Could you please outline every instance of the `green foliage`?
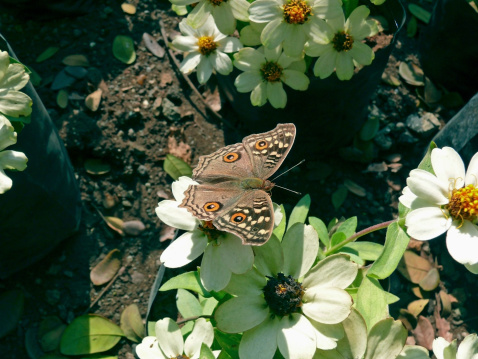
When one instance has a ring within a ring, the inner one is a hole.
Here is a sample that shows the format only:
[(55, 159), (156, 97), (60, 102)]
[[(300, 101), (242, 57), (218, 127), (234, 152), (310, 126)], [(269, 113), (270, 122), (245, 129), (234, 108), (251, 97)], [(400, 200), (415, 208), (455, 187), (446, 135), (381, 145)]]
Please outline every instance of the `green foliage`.
[(192, 272), (189, 272), (181, 274), (172, 278), (165, 283), (160, 287), (159, 291), (165, 291), (175, 289), (187, 289), (195, 292), (200, 294), (204, 297), (211, 297), (211, 293), (206, 290), (202, 285), (199, 274), (196, 270)]
[(192, 170), (190, 166), (184, 161), (170, 154), (167, 154), (163, 166), (163, 168), (167, 174), (168, 174), (175, 180), (182, 176), (192, 177)]
[(383, 250), (384, 246), (380, 244), (371, 242), (362, 241), (360, 242), (352, 242), (345, 245), (340, 249), (340, 252), (348, 254), (353, 254), (363, 259), (363, 260), (374, 261), (379, 257)]
[(349, 16), (355, 8), (357, 8), (359, 2), (357, 1), (359, 0), (344, 0), (343, 3), (343, 8), (345, 13), (345, 17), (348, 18)]
[(431, 13), (419, 6), (415, 4), (408, 4), (408, 9), (412, 15), (426, 24), (428, 24), (430, 20), (431, 16)]
[(200, 353), (199, 359), (215, 359), (215, 357), (213, 353), (209, 347), (206, 344), (202, 343)]
[(363, 317), (367, 325), (368, 331), (380, 320), (388, 316), (388, 312), (387, 299), (385, 293), (377, 279), (365, 276), (362, 281), (357, 293), (357, 297), (356, 308)]
[(138, 343), (141, 342), (142, 338), (146, 336), (145, 330), (139, 309), (136, 304), (131, 304), (122, 312), (121, 316), (120, 325), (123, 332), (126, 337), (130, 340)]
[(437, 147), (435, 143), (433, 142), (431, 142), (428, 148), (427, 152), (424, 157), (420, 163), (417, 168), (420, 169), (424, 170), (433, 174), (435, 174), (432, 166), (431, 159), (431, 153), (433, 149)]
[(183, 318), (189, 318), (198, 316), (202, 315), (202, 307), (199, 302), (198, 298), (197, 298), (192, 294), (188, 291), (183, 289), (178, 289), (176, 300), (176, 304), (179, 312)]
[(306, 195), (300, 199), (292, 211), (291, 215), (290, 216), (287, 228), (288, 231), (295, 223), (305, 223), (310, 206), (311, 202), (310, 196), (308, 194)]
[(324, 222), (320, 219), (316, 217), (309, 217), (308, 220), (310, 224), (311, 224), (318, 234), (319, 238), (319, 239), (326, 248), (329, 248), (330, 241), (327, 228)]
[(223, 350), (233, 359), (239, 359), (239, 353), (238, 355), (239, 346), (242, 336), (239, 334), (227, 334), (215, 328), (214, 332), (214, 336), (217, 341)]
[(134, 43), (132, 38), (128, 36), (121, 35), (117, 35), (113, 42), (113, 49), (112, 47), (113, 54), (118, 60), (126, 64), (132, 64), (136, 59), (136, 53), (134, 47)]

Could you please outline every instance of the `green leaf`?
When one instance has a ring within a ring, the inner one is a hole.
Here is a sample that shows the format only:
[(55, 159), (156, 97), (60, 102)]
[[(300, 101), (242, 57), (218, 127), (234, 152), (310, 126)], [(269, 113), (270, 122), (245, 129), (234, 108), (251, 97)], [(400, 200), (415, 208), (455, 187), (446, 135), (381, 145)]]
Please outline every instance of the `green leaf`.
[(411, 212), (411, 209), (406, 207), (401, 203), (399, 202), (398, 206), (399, 216), (400, 219), (404, 219), (409, 212)]
[(142, 319), (138, 306), (135, 304), (131, 304), (123, 310), (120, 321), (120, 325), (122, 330), (127, 338), (132, 341), (138, 343), (146, 336), (145, 329), (143, 324)]
[(346, 187), (341, 185), (332, 195), (332, 203), (335, 209), (335, 210), (339, 209), (344, 202), (347, 196), (348, 192), (347, 188)]
[(357, 297), (356, 308), (364, 318), (367, 325), (368, 332), (378, 321), (388, 316), (388, 309), (385, 292), (384, 292), (377, 279), (365, 276), (362, 281), (357, 293)]
[(27, 74), (31, 75), (32, 71), (31, 69), (16, 59), (10, 56), (9, 55), (9, 60), (10, 64), (19, 64), (23, 66)]
[(230, 355), (224, 350), (221, 350), (221, 351), (217, 359), (232, 359)]
[(420, 169), (424, 170), (431, 173), (431, 174), (435, 174), (432, 166), (431, 159), (431, 153), (433, 149), (437, 148), (436, 144), (432, 141), (429, 146), (427, 152), (417, 168)]
[(396, 269), (406, 249), (410, 239), (409, 237), (398, 224), (397, 222), (393, 222), (387, 229), (386, 239), (383, 251), (377, 260), (372, 265), (367, 274), (367, 276), (380, 279), (384, 279), (391, 275), (394, 270)]
[[(337, 232), (333, 234), (330, 242), (331, 246), (331, 248), (337, 245), (338, 245), (348, 238), (347, 237), (343, 232)], [(329, 254), (335, 253), (337, 252), (339, 248), (338, 248), (331, 253)]]
[(413, 15), (418, 19), (427, 24), (429, 23), (431, 17), (431, 13), (419, 6), (415, 4), (408, 4), (408, 9), (412, 15)]
[(184, 161), (170, 154), (167, 154), (163, 166), (163, 168), (167, 174), (168, 174), (175, 180), (182, 176), (192, 177), (192, 170), (190, 166)]
[(212, 315), (212, 314), (218, 303), (218, 302), (215, 298), (211, 297), (212, 298), (206, 298), (198, 294), (199, 300), (202, 310), (202, 315)]
[(31, 71), (30, 76), (30, 80), (33, 86), (36, 87), (40, 85), (42, 81), (42, 79), (40, 75), (32, 68), (29, 70)]
[(358, 5), (358, 0), (344, 0), (343, 3), (343, 8), (345, 12), (345, 17), (348, 18), (349, 16)]
[(53, 56), (58, 52), (60, 48), (58, 47), (49, 47), (44, 51), (36, 58), (36, 62), (39, 63), (44, 61), (52, 57)]
[(63, 355), (80, 355), (98, 353), (106, 351), (110, 349), (116, 345), (124, 335), (122, 331), (117, 325), (105, 318), (98, 315), (90, 314), (75, 318), (65, 330), (61, 339), (60, 350)]
[(178, 289), (176, 299), (176, 303), (178, 310), (183, 317), (184, 318), (189, 318), (202, 315), (202, 308), (197, 298), (192, 294), (186, 290), (182, 289)]
[(371, 1), (373, 4), (379, 6), (377, 5), (382, 5), (386, 0), (371, 0)]
[(369, 333), (367, 343), (367, 350), (364, 359), (391, 358), (396, 358), (400, 353), (404, 347), (408, 332), (400, 320), (395, 321), (393, 318), (387, 318), (376, 323)]
[(226, 351), (229, 356), (233, 359), (239, 359), (238, 348), (239, 350), (239, 345), (242, 336), (238, 334), (229, 334), (222, 332), (215, 328), (214, 333), (215, 338), (224, 351)]
[(12, 124), (13, 125), (16, 123), (20, 123), (27, 124), (31, 123), (31, 114), (27, 116), (16, 117), (10, 116), (3, 114)]
[(355, 233), (357, 225), (357, 217), (351, 217), (341, 224), (337, 230), (337, 232), (341, 232), (345, 234), (346, 238), (350, 237)]
[(273, 230), (273, 234), (280, 240), (282, 240), (282, 238), (285, 232), (286, 228), (286, 215), (285, 210), (283, 205), (280, 205), (280, 210), (283, 216), (281, 221), (279, 225)]
[(129, 36), (117, 35), (113, 42), (113, 55), (120, 61), (126, 64), (132, 64), (136, 59), (136, 52), (135, 52), (133, 39)]
[(65, 57), (62, 61), (62, 63), (68, 66), (74, 66), (89, 67), (90, 65), (86, 55), (77, 54), (75, 55), (69, 55)]
[(359, 136), (362, 141), (369, 141), (373, 139), (376, 135), (379, 129), (379, 118), (377, 117), (369, 117), (368, 119), (361, 129), (359, 133)]
[(196, 270), (191, 272), (184, 273), (170, 279), (160, 287), (159, 291), (166, 291), (174, 289), (187, 289), (198, 293), (207, 298), (211, 297), (211, 293), (210, 293), (203, 287), (201, 282), (199, 273)]
[(423, 72), (418, 66), (413, 63), (401, 62), (399, 66), (399, 75), (409, 84), (413, 86), (423, 86), (425, 85)]
[(417, 33), (418, 25), (416, 18), (417, 17), (412, 16), (410, 20), (407, 25), (407, 36), (411, 38), (415, 37), (416, 33)]
[(23, 313), (24, 307), (24, 295), (22, 291), (17, 289), (13, 289), (5, 292), (0, 295), (0, 316), (1, 320), (0, 331), (0, 338), (4, 337), (7, 334), (14, 329), (15, 329)]
[(181, 332), (181, 333), (183, 337), (191, 333), (194, 327), (194, 321), (188, 321), (180, 328)]
[(355, 254), (364, 260), (375, 261), (379, 257), (382, 252), (384, 247), (380, 244), (371, 242), (364, 241), (362, 242), (352, 242), (347, 244), (340, 249), (340, 252), (351, 254)]
[(385, 291), (384, 293), (386, 298), (386, 303), (389, 305), (397, 302), (401, 299), (399, 297), (391, 293)]
[(215, 359), (215, 357), (212, 351), (206, 344), (202, 343), (200, 353), (199, 359)]
[(305, 223), (310, 206), (311, 202), (311, 197), (307, 194), (299, 200), (297, 204), (292, 211), (291, 215), (290, 216), (287, 228), (288, 231), (294, 223)]
[(329, 246), (330, 241), (327, 228), (324, 222), (320, 219), (316, 217), (309, 217), (308, 220), (310, 224), (315, 229), (319, 236), (320, 241), (328, 248)]
[(37, 334), (38, 341), (41, 345), (41, 349), (45, 352), (49, 352), (55, 350), (59, 347), (62, 334), (67, 326), (57, 317), (52, 316), (47, 317), (40, 323)]
[(58, 92), (56, 100), (57, 104), (60, 108), (65, 109), (68, 105), (68, 91), (64, 90), (66, 89), (62, 89)]

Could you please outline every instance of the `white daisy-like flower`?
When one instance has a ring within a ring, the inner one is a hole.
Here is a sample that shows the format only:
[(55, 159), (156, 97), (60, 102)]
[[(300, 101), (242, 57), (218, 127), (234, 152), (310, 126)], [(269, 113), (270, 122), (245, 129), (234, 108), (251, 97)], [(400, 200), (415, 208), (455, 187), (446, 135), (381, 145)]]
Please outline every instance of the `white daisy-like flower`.
[(212, 17), (208, 16), (206, 21), (203, 25), (196, 29), (192, 28), (184, 18), (179, 25), (181, 32), (184, 36), (177, 36), (172, 42), (172, 46), (177, 50), (190, 53), (184, 59), (180, 66), (180, 71), (189, 75), (197, 66), (197, 76), (199, 83), (203, 84), (207, 82), (212, 73), (213, 69), (223, 75), (229, 74), (233, 69), (232, 61), (226, 53), (232, 53), (237, 51), (243, 47), (238, 38), (228, 37), (220, 32), (217, 28)]
[(247, 0), (170, 0), (172, 4), (184, 6), (196, 3), (196, 4), (192, 12), (188, 15), (187, 20), (188, 24), (195, 28), (199, 28), (206, 22), (209, 15), (211, 15), (221, 33), (230, 35), (235, 31), (237, 20), (248, 22), (249, 18), (248, 9), (250, 5)]
[(268, 48), (275, 48), (282, 44), (287, 55), (293, 57), (298, 57), (302, 54), (304, 47), (310, 36), (311, 31), (325, 18), (334, 18), (343, 13), (340, 0), (256, 0), (251, 5), (249, 9), (250, 16), (249, 17), (250, 21), (258, 23), (267, 23), (261, 34), (262, 44)]
[[(160, 259), (166, 267), (173, 268), (181, 267), (189, 263), (204, 253), (202, 260), (200, 275), (202, 283), (207, 290), (221, 291), (228, 283), (232, 273), (240, 274), (246, 272), (252, 268), (254, 257), (251, 246), (242, 244), (241, 239), (233, 234), (216, 230), (211, 223), (198, 220), (185, 208), (179, 207), (184, 198), (184, 193), (190, 185), (198, 185), (191, 178), (183, 176), (172, 184), (172, 190), (175, 201), (169, 200), (164, 200), (159, 203), (156, 212), (161, 221), (170, 226), (187, 231), (170, 244), (162, 254)], [(274, 212), (275, 225), (279, 224), (282, 218), (282, 214), (279, 206), (274, 205), (275, 213)]]
[(350, 15), (346, 22), (343, 14), (334, 19), (318, 23), (317, 26), (311, 29), (311, 34), (312, 38), (307, 45), (305, 51), (307, 55), (320, 58), (316, 61), (313, 71), (315, 75), (323, 79), (331, 75), (335, 70), (338, 78), (341, 80), (348, 80), (353, 76), (355, 66), (362, 65), (370, 65), (374, 58), (374, 51), (362, 41), (367, 37), (375, 35), (378, 31), (378, 27), (376, 22), (372, 20), (367, 20), (370, 10), (363, 5), (356, 8)]
[(0, 114), (0, 195), (12, 188), (12, 180), (5, 174), (5, 170), (12, 170), (23, 171), (27, 166), (27, 162), (28, 160), (24, 153), (11, 150), (3, 150), (7, 147), (16, 143), (17, 141), (17, 134), (10, 122), (7, 118)]
[(450, 343), (448, 341), (441, 337), (436, 338), (433, 342), (433, 352), (437, 359), (478, 359), (478, 338), (476, 334), (471, 334), (466, 337), (460, 344), (457, 350), (457, 343), (456, 339)]
[(270, 49), (262, 47), (256, 50), (252, 48), (244, 48), (234, 55), (234, 66), (243, 71), (235, 80), (235, 85), (238, 91), (243, 93), (252, 91), (250, 96), (251, 102), (254, 106), (263, 106), (268, 100), (274, 108), (285, 108), (287, 101), (287, 95), (283, 87), (283, 83), (294, 89), (303, 91), (307, 89), (310, 81), (308, 77), (304, 74), (306, 67), (305, 61), (289, 57), (282, 50), (282, 46), (276, 48)]
[(181, 358), (186, 358), (195, 359), (199, 358), (201, 347), (203, 343), (210, 347), (214, 339), (214, 333), (212, 325), (203, 318), (198, 319), (195, 323), (192, 331), (185, 341), (184, 341), (179, 327), (176, 322), (169, 318), (165, 318), (158, 321), (155, 326), (155, 332), (156, 336), (146, 336), (136, 348), (136, 353), (140, 359), (158, 359)]
[(262, 31), (267, 24), (261, 23), (250, 22), (249, 24), (245, 26), (240, 30), (240, 34), (239, 38), (242, 44), (246, 46), (261, 46), (261, 35)]
[(348, 256), (341, 254), (328, 257), (312, 267), (319, 249), (318, 235), (311, 226), (297, 223), (288, 230), (281, 243), (274, 235), (264, 246), (255, 248), (255, 268), (244, 275), (234, 275), (225, 291), (236, 296), (217, 307), (215, 315), (218, 329), (227, 333), (244, 333), (239, 348), (239, 358), (272, 359), (278, 347), (284, 358), (312, 358), (317, 348), (328, 350), (337, 347), (337, 342), (344, 334), (341, 322), (349, 316), (353, 300), (345, 290), (357, 276), (358, 266), (349, 260)]
[(421, 169), (416, 169), (411, 171), (402, 195), (399, 199), (404, 206), (412, 210), (407, 214), (405, 222), (408, 234), (417, 240), (429, 240), (447, 232), (446, 242), (449, 253), (456, 261), (466, 266), (472, 272), (478, 275), (478, 229), (477, 225), (478, 215), (478, 153), (473, 156), (466, 172), (464, 164), (458, 153), (450, 147), (445, 147), (441, 149), (436, 148), (431, 151), (431, 162), (434, 174)]

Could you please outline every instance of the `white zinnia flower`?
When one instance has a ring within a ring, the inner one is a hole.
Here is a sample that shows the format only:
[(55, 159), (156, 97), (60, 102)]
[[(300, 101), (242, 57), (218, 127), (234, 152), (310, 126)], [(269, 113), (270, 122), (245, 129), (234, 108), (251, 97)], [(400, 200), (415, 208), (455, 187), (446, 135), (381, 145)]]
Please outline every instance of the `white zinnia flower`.
[(473, 156), (466, 172), (464, 164), (458, 153), (449, 146), (442, 149), (434, 148), (431, 153), (431, 163), (435, 174), (419, 169), (412, 170), (407, 180), (407, 187), (403, 189), (403, 194), (399, 199), (402, 204), (412, 210), (406, 217), (407, 234), (419, 240), (429, 240), (447, 232), (446, 242), (449, 253), (457, 261), (463, 264), (473, 273), (478, 274), (478, 228), (476, 224), (478, 217), (478, 153)]
[(478, 338), (476, 334), (469, 335), (462, 341), (457, 350), (457, 344), (456, 339), (451, 343), (450, 343), (441, 337), (436, 338), (433, 342), (433, 352), (437, 359), (478, 359)]
[(374, 53), (371, 48), (362, 42), (365, 38), (373, 35), (378, 32), (378, 27), (375, 21), (371, 20), (366, 20), (370, 11), (365, 5), (357, 7), (350, 15), (346, 22), (343, 13), (338, 18), (318, 23), (316, 27), (311, 30), (312, 34), (312, 39), (308, 44), (305, 51), (307, 55), (314, 57), (320, 56), (314, 67), (314, 74), (322, 79), (331, 75), (335, 68), (337, 76), (340, 80), (348, 80), (354, 75), (354, 67), (358, 65), (370, 65), (374, 58)]
[(214, 333), (212, 325), (203, 318), (198, 319), (195, 323), (193, 330), (186, 340), (184, 341), (179, 327), (176, 322), (169, 318), (165, 318), (158, 321), (155, 326), (155, 332), (156, 336), (148, 336), (142, 339), (142, 343), (136, 347), (136, 353), (140, 359), (157, 359), (180, 358), (186, 357), (191, 359), (195, 359), (199, 358), (201, 347), (203, 343), (210, 347), (214, 339)]
[(283, 47), (279, 46), (274, 49), (270, 49), (262, 47), (257, 50), (250, 48), (244, 48), (234, 55), (234, 66), (245, 72), (236, 77), (235, 84), (238, 91), (243, 93), (252, 91), (250, 96), (251, 102), (254, 106), (263, 106), (268, 100), (274, 108), (284, 108), (287, 102), (287, 95), (283, 87), (282, 82), (294, 89), (303, 91), (307, 89), (310, 81), (304, 73), (306, 69), (305, 61), (290, 57), (281, 51)]
[(12, 186), (12, 180), (6, 175), (4, 170), (14, 170), (23, 171), (27, 166), (27, 162), (28, 160), (24, 153), (11, 150), (3, 150), (7, 147), (16, 143), (17, 141), (17, 135), (13, 127), (7, 118), (0, 114), (0, 194), (2, 194), (9, 190)]
[(250, 4), (247, 0), (170, 0), (172, 4), (185, 6), (190, 4), (197, 3), (193, 10), (189, 15), (187, 19), (188, 24), (195, 28), (198, 28), (204, 24), (209, 16), (211, 14), (220, 31), (224, 34), (232, 34), (236, 28), (236, 19), (245, 22), (249, 21), (248, 9)]
[(207, 82), (212, 73), (213, 69), (223, 75), (229, 74), (233, 69), (232, 61), (226, 53), (232, 53), (237, 51), (243, 47), (238, 38), (227, 37), (218, 30), (213, 19), (209, 16), (204, 24), (200, 27), (195, 29), (188, 25), (184, 18), (179, 25), (181, 32), (184, 36), (177, 36), (172, 42), (172, 46), (177, 50), (190, 53), (184, 59), (180, 67), (180, 71), (187, 74), (190, 73), (197, 67), (197, 76), (199, 83), (203, 84)]
[[(187, 231), (168, 246), (159, 259), (166, 267), (173, 268), (181, 267), (189, 263), (204, 253), (202, 260), (200, 274), (202, 283), (207, 290), (221, 291), (228, 283), (232, 273), (241, 274), (251, 269), (254, 261), (254, 256), (250, 245), (243, 245), (241, 239), (233, 234), (216, 230), (206, 222), (198, 220), (185, 208), (179, 207), (184, 198), (184, 193), (190, 185), (199, 184), (188, 177), (183, 176), (172, 184), (172, 190), (175, 200), (164, 200), (159, 203), (156, 212), (161, 221), (170, 226)], [(275, 205), (274, 219), (277, 226), (283, 217), (279, 206)]]
[(341, 0), (256, 0), (251, 5), (249, 9), (250, 16), (249, 17), (250, 21), (258, 23), (267, 23), (261, 35), (262, 44), (268, 48), (275, 48), (282, 44), (285, 52), (288, 56), (295, 57), (301, 56), (305, 43), (309, 39), (311, 31), (325, 18), (334, 18), (342, 14)]
[(255, 268), (243, 275), (233, 275), (225, 291), (237, 296), (227, 301), (216, 309), (215, 317), (218, 329), (227, 333), (235, 333), (244, 332), (239, 348), (240, 359), (272, 359), (278, 347), (284, 358), (312, 358), (317, 348), (328, 350), (337, 347), (337, 341), (345, 334), (341, 322), (349, 316), (353, 300), (345, 290), (357, 276), (358, 266), (349, 260), (348, 256), (340, 254), (328, 257), (312, 267), (317, 255), (319, 246), (317, 232), (310, 226), (298, 223), (288, 229), (281, 243), (274, 235), (264, 246), (255, 248)]

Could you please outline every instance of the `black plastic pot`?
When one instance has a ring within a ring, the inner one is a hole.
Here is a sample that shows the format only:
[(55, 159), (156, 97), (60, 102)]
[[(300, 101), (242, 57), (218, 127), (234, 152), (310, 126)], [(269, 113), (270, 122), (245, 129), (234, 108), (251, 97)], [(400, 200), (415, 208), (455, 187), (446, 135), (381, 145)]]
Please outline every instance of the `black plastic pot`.
[(470, 6), (466, 0), (437, 0), (429, 23), (420, 34), (420, 61), (425, 74), (434, 82), (443, 85), (447, 90), (459, 92), (467, 102), (478, 90), (478, 46), (475, 37), (478, 32), (478, 13)]
[[(299, 158), (313, 158), (318, 154), (322, 154), (346, 145), (351, 142), (355, 134), (362, 126), (366, 120), (366, 110), (371, 97), (380, 81), (392, 50), (394, 41), (390, 45), (377, 51), (373, 63), (364, 67), (348, 81), (340, 81), (334, 74), (323, 80), (311, 75), (309, 88), (305, 91), (295, 91), (284, 85), (287, 95), (287, 104), (285, 109), (275, 109), (268, 103), (261, 107), (252, 106), (250, 102), (250, 93), (238, 93), (234, 85), (236, 73), (226, 76), (217, 75), (219, 85), (224, 95), (240, 119), (240, 126), (237, 130), (237, 135), (233, 136), (225, 130), (226, 141), (232, 143), (240, 141), (245, 135), (267, 131), (275, 127), (277, 123), (293, 122), (297, 128), (297, 138), (301, 140), (294, 145), (293, 156)], [(401, 28), (405, 19), (405, 12), (399, 0), (387, 0), (382, 6), (369, 5), (373, 14), (380, 14), (387, 19), (391, 31), (396, 34)]]
[[(31, 123), (25, 126), (18, 136), (18, 143), (6, 149), (25, 153), (28, 159), (28, 167), (22, 172), (7, 171), (7, 175), (13, 180), (13, 185), (10, 190), (0, 196), (0, 278), (4, 278), (22, 269), (43, 257), (55, 247), (61, 241), (74, 233), (79, 227), (81, 211), (80, 193), (67, 152), (44, 106), (30, 82), (22, 91), (31, 97), (33, 104)], [(0, 48), (6, 49), (6, 43), (0, 34)], [(9, 55), (14, 56), (12, 49), (8, 46)]]

